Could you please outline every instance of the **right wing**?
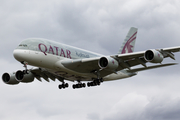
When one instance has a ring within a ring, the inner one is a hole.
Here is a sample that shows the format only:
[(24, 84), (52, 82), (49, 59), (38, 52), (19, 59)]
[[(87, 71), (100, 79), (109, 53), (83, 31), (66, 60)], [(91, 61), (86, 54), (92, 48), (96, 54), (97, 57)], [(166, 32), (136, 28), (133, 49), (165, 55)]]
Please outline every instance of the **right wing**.
[[(137, 69), (133, 70), (134, 71), (140, 71), (148, 69), (154, 69), (152, 68), (162, 67), (166, 66), (175, 65), (174, 63), (170, 64), (166, 64), (154, 66), (147, 67), (146, 63), (149, 62), (145, 57), (147, 55), (145, 55), (147, 51), (140, 51), (142, 52), (137, 52), (131, 53), (121, 54), (103, 57), (107, 58), (108, 65), (109, 64), (115, 65), (113, 61), (117, 61), (118, 67), (114, 69), (107, 69), (103, 67), (100, 66), (100, 59), (102, 58), (104, 58), (100, 56), (100, 57), (91, 58), (77, 59), (68, 59), (60, 61), (56, 63), (56, 66), (60, 66), (59, 67), (63, 65), (66, 68), (70, 70), (75, 71), (81, 73), (94, 73), (99, 72), (101, 76), (102, 77), (103, 77), (112, 73), (115, 73), (120, 70), (127, 69), (128, 67), (129, 71), (131, 71), (131, 67), (138, 65), (142, 65), (145, 67)], [(159, 56), (163, 56), (162, 59), (168, 57), (169, 57), (175, 60), (173, 52), (178, 52), (180, 51), (180, 47), (172, 47), (172, 48), (154, 49), (152, 53), (154, 54), (158, 54)], [(162, 63), (160, 62), (153, 62), (156, 63)], [(156, 53), (153, 53), (154, 52)]]
[[(142, 52), (137, 52), (124, 54), (120, 54), (111, 56), (112, 57), (115, 59), (116, 59), (121, 62), (120, 63), (121, 68), (118, 69), (124, 69), (126, 68), (131, 69), (132, 66), (133, 68), (133, 66), (141, 64), (142, 65), (145, 67), (147, 67), (146, 64), (148, 62), (145, 58), (145, 55), (146, 51), (140, 51)], [(153, 50), (156, 51), (158, 53), (162, 54), (163, 58), (165, 58), (169, 57), (173, 59), (174, 61), (175, 59), (174, 54), (172, 53), (177, 52), (179, 52), (180, 50), (180, 46), (176, 47), (166, 48)]]

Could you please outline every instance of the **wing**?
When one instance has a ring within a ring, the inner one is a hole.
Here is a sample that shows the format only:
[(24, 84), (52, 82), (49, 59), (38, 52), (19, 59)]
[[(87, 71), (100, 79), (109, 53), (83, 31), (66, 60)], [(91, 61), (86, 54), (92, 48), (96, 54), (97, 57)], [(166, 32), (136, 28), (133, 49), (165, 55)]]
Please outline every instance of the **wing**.
[[(112, 56), (110, 56), (120, 61), (120, 65), (119, 70), (127, 68), (130, 70), (131, 70), (131, 67), (141, 64), (142, 65), (146, 68), (145, 69), (147, 68), (148, 70), (146, 63), (151, 61), (147, 61), (147, 59), (145, 58), (147, 51), (140, 51), (142, 52), (137, 52), (125, 54), (120, 54)], [(154, 57), (156, 53), (159, 54), (161, 54), (163, 58), (165, 58), (169, 57), (173, 59), (174, 61), (175, 59), (174, 54), (172, 53), (177, 52), (179, 52), (180, 50), (180, 46), (176, 47), (167, 48), (159, 49), (150, 50), (153, 51)], [(162, 63), (160, 62), (151, 62), (154, 63)]]
[(72, 59), (60, 61), (59, 65), (60, 64), (62, 64), (64, 67), (77, 72), (83, 73), (87, 73), (91, 72), (95, 70), (99, 70), (100, 68), (98, 64), (98, 62), (100, 58), (101, 57), (95, 57), (97, 58), (93, 58), (77, 59)]
[[(122, 70), (127, 68), (131, 71), (131, 67), (138, 65), (142, 65), (145, 67), (140, 69), (135, 70), (133, 71), (138, 71), (160, 67), (172, 65), (175, 65), (173, 64), (168, 64), (155, 66), (151, 67), (147, 67), (146, 63), (149, 62), (145, 57), (145, 55), (147, 51), (140, 51), (142, 52), (138, 52), (123, 54), (119, 54), (105, 57), (108, 59), (108, 63), (110, 61), (109, 58), (114, 59), (111, 61), (117, 61), (118, 65), (119, 66), (115, 69), (107, 69), (100, 66), (99, 63), (102, 57), (91, 58), (79, 59), (75, 59), (59, 61), (60, 63), (58, 64), (62, 64), (65, 68), (78, 72), (83, 73), (93, 73), (99, 71), (99, 72), (102, 78), (103, 77), (112, 73), (116, 73), (116, 71)], [(152, 50), (155, 57), (156, 53), (157, 55), (162, 54), (160, 55), (164, 57), (162, 59), (169, 57), (175, 60), (173, 52), (179, 52), (180, 50), (180, 46), (178, 47), (167, 48)], [(154, 62), (157, 63), (159, 62)]]
[(114, 72), (115, 71), (110, 71), (102, 68), (99, 64), (99, 62), (102, 57), (94, 57), (96, 58), (92, 58), (78, 59), (74, 59), (76, 60), (70, 59), (72, 60), (67, 60), (59, 61), (59, 63), (57, 63), (57, 66), (61, 64), (66, 68), (72, 70), (76, 72), (83, 73), (91, 73), (97, 75), (97, 72), (99, 72), (100, 76), (103, 77), (110, 74)]

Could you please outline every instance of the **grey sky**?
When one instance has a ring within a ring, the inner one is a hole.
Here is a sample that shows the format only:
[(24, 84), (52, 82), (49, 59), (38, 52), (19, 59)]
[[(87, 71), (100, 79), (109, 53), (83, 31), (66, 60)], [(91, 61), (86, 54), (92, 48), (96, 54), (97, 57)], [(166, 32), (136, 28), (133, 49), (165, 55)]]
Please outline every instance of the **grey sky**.
[[(176, 46), (180, 46), (180, 36), (179, 32), (180, 24), (180, 1), (176, 0), (135, 0), (85, 0), (48, 0), (50, 1), (36, 0), (27, 1), (19, 0), (0, 0), (0, 38), (1, 42), (0, 47), (0, 72), (1, 76), (5, 72), (11, 72), (23, 69), (22, 65), (13, 58), (12, 52), (23, 39), (35, 37), (48, 39), (78, 47), (102, 54), (108, 55), (117, 53), (130, 27), (138, 27), (138, 34), (136, 44), (135, 51), (140, 51), (155, 48), (159, 48)], [(141, 72), (137, 76), (126, 79), (103, 83), (100, 87), (96, 87), (74, 90), (71, 87), (64, 90), (58, 90), (59, 81), (47, 83), (45, 80), (41, 83), (36, 80), (32, 83), (28, 84), (21, 84), (14, 86), (7, 85), (1, 82), (0, 87), (0, 119), (5, 120), (24, 119), (29, 120), (33, 119), (44, 120), (60, 119), (69, 120), (137, 120), (141, 119), (146, 120), (179, 120), (180, 90), (179, 72), (180, 68), (178, 64), (177, 66), (169, 67), (153, 70)], [(176, 53), (176, 61), (168, 59), (164, 62), (176, 62), (180, 63), (180, 53)], [(69, 82), (70, 85), (74, 84)]]

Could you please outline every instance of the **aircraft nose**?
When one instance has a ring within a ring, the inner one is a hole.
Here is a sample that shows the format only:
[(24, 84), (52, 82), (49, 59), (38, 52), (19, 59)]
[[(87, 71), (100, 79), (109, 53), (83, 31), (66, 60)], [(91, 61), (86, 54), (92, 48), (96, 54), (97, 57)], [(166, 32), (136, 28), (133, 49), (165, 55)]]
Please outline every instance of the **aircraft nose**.
[(13, 55), (15, 59), (21, 62), (23, 61), (23, 59), (22, 52), (19, 50), (15, 49), (13, 52)]

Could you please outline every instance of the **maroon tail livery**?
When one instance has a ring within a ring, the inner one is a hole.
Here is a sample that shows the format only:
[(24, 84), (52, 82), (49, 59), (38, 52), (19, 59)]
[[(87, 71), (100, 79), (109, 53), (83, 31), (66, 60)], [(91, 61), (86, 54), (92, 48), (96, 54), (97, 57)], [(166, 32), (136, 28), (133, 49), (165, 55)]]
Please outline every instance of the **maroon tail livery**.
[(123, 43), (123, 44), (120, 49), (118, 53), (119, 54), (132, 53), (134, 50), (136, 40), (137, 34), (137, 28), (131, 27), (131, 28), (128, 33)]

